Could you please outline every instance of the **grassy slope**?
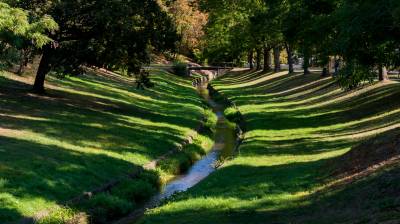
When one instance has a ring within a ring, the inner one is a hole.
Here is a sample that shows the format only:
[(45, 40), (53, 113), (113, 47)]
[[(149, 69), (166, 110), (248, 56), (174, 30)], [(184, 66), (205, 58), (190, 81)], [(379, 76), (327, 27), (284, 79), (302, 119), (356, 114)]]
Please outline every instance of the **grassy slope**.
[(188, 192), (178, 196), (171, 202), (148, 213), (142, 223), (153, 223), (220, 223), (375, 223), (389, 221), (400, 222), (400, 166), (396, 165), (347, 184), (329, 185), (338, 177), (332, 175), (340, 163), (340, 158), (358, 143), (379, 133), (398, 132), (400, 116), (400, 83), (377, 84), (351, 93), (341, 91), (330, 78), (321, 79), (318, 75), (311, 75), (306, 77), (302, 75), (266, 74), (233, 73), (213, 83), (215, 87), (236, 103), (246, 119), (248, 132), (244, 142), (240, 149), (240, 155)]
[(84, 191), (90, 190), (131, 171), (137, 166), (144, 164), (174, 148), (175, 144), (179, 143), (200, 124), (203, 114), (202, 102), (189, 81), (161, 72), (153, 72), (153, 81), (157, 82), (154, 89), (143, 91), (136, 90), (135, 85), (127, 80), (117, 80), (102, 76), (73, 77), (60, 80), (49, 77), (47, 96), (39, 96), (27, 93), (31, 80), (0, 71), (0, 223), (24, 216), (29, 216), (39, 211), (71, 198)]

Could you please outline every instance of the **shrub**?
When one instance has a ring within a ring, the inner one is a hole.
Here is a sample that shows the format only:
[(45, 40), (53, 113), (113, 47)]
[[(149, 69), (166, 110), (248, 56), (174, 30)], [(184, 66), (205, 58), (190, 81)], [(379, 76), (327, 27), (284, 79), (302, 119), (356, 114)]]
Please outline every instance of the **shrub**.
[(211, 110), (205, 110), (204, 113), (205, 120), (204, 127), (210, 130), (210, 131), (214, 131), (216, 126), (217, 121), (218, 119), (215, 113)]
[(337, 81), (340, 87), (344, 89), (349, 90), (356, 88), (361, 84), (365, 82), (367, 82), (372, 83), (376, 75), (374, 71), (373, 73), (373, 69), (367, 66), (362, 66), (355, 62), (349, 62), (338, 72)]
[(116, 187), (113, 189), (111, 193), (116, 196), (121, 198), (125, 198), (131, 201), (139, 202), (143, 202), (145, 200), (149, 198), (157, 192), (157, 191), (156, 187), (147, 181), (146, 181), (142, 179), (139, 179), (135, 180), (126, 180), (121, 183)]
[(187, 63), (179, 62), (175, 62), (173, 66), (173, 72), (175, 75), (183, 77), (187, 75)]
[(140, 179), (149, 183), (157, 189), (160, 189), (162, 184), (161, 183), (159, 176), (159, 174), (155, 171), (144, 171), (139, 175), (139, 179)]
[(105, 193), (102, 193), (95, 196), (88, 200), (83, 204), (83, 208), (87, 210), (91, 217), (91, 221), (94, 223), (104, 224), (109, 223), (113, 220), (120, 218), (129, 213), (134, 207), (133, 203), (126, 200), (120, 198), (116, 196)]

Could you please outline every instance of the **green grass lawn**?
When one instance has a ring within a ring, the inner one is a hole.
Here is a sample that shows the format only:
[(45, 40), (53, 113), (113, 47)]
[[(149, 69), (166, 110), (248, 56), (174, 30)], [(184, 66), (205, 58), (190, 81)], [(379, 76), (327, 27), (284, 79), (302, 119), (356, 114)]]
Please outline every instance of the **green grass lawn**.
[[(142, 222), (147, 224), (174, 223), (205, 223), (231, 224), (238, 223), (381, 223), (398, 223), (400, 219), (400, 165), (395, 165), (378, 170), (362, 178), (352, 179), (348, 182), (339, 180), (340, 176), (335, 173), (340, 168), (350, 149), (365, 140), (373, 138), (377, 135), (384, 139), (387, 133), (397, 133), (400, 123), (400, 84), (395, 82), (379, 83), (346, 93), (336, 86), (331, 78), (322, 78), (316, 74), (305, 76), (301, 74), (287, 75), (287, 72), (272, 74), (241, 72), (234, 72), (214, 82), (213, 86), (237, 105), (247, 123), (247, 133), (238, 157), (229, 162), (198, 185), (187, 192), (177, 196), (163, 206), (148, 212)], [(374, 150), (367, 147), (362, 150)]]
[(136, 90), (134, 82), (124, 78), (90, 75), (60, 79), (49, 77), (46, 96), (40, 96), (28, 93), (30, 79), (0, 71), (0, 223), (15, 220), (24, 216), (31, 216), (37, 212), (52, 207), (76, 196), (85, 191), (91, 190), (129, 173), (137, 167), (147, 163), (173, 149), (200, 125), (204, 112), (203, 103), (189, 81), (160, 71), (152, 71), (152, 79), (155, 83), (155, 88), (143, 91)]

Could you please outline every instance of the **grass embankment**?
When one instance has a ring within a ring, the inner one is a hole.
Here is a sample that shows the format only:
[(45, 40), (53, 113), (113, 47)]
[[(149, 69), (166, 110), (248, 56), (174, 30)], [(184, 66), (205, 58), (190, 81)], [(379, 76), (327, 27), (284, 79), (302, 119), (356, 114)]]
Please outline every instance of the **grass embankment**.
[[(204, 104), (189, 81), (161, 71), (152, 71), (152, 79), (155, 83), (155, 88), (143, 91), (138, 90), (132, 81), (121, 77), (90, 75), (78, 77), (68, 77), (61, 80), (49, 76), (47, 94), (43, 96), (28, 93), (32, 81), (30, 77), (20, 77), (13, 74), (0, 71), (0, 223), (16, 220), (56, 206), (87, 191), (92, 190), (116, 179), (123, 178), (138, 167), (147, 163), (175, 148), (199, 126), (204, 116)], [(107, 213), (107, 206), (134, 208), (134, 198), (139, 200), (154, 192), (157, 180), (149, 174), (144, 174), (138, 181), (121, 184), (130, 185), (129, 189), (120, 188), (112, 191), (113, 195), (100, 195), (90, 202), (78, 206), (78, 211), (89, 210), (94, 213)], [(167, 169), (160, 168), (156, 178), (168, 178), (191, 160), (197, 158), (212, 146), (212, 140), (205, 134), (195, 139), (193, 144), (186, 147), (187, 151), (179, 153), (163, 163)], [(97, 211), (90, 207), (90, 203), (100, 208)], [(165, 165), (168, 161), (175, 162), (171, 165)], [(117, 216), (124, 212), (117, 209)]]
[(276, 74), (247, 73), (234, 72), (213, 83), (214, 87), (236, 104), (246, 120), (247, 133), (244, 141), (240, 148), (240, 155), (231, 161), (198, 185), (167, 204), (148, 213), (142, 223), (172, 223), (176, 224), (183, 223), (313, 223), (398, 223), (400, 219), (400, 180), (399, 151), (400, 101), (400, 84), (392, 82), (375, 84), (352, 92), (344, 92), (334, 84), (332, 78), (322, 78), (318, 75), (305, 75), (298, 74), (288, 75), (284, 72)]

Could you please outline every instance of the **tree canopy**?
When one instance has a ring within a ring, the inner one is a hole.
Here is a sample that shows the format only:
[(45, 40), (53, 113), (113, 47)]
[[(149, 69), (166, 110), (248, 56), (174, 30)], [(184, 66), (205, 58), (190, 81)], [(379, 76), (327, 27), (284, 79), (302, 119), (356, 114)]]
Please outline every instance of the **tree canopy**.
[(344, 65), (351, 69), (343, 69), (341, 75), (349, 83), (359, 83), (374, 76), (373, 71), (362, 77), (356, 78), (359, 73), (353, 69), (369, 67), (367, 71), (379, 70), (383, 67), (399, 67), (400, 43), (399, 18), (400, 2), (395, 0), (318, 0), (314, 1), (298, 0), (231, 1), (223, 1), (203, 0), (202, 5), (204, 10), (211, 14), (206, 32), (207, 45), (204, 53), (211, 61), (234, 60), (242, 60), (250, 50), (250, 56), (254, 49), (265, 48), (264, 57), (269, 57), (269, 50), (273, 48), (279, 48), (283, 46), (287, 49), (291, 59), (293, 52), (304, 59), (304, 72), (307, 73), (312, 58), (314, 63), (326, 68), (330, 57), (341, 58)]

